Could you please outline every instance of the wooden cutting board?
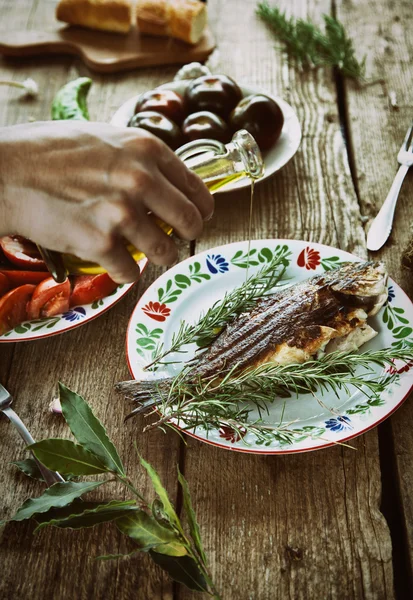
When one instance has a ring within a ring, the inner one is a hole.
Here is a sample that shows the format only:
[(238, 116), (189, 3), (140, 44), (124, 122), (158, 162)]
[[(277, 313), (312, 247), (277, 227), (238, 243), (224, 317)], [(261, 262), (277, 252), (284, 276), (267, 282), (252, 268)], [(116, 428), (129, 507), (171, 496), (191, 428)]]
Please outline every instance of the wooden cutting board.
[(90, 69), (97, 72), (107, 73), (133, 69), (137, 67), (167, 64), (182, 64), (194, 61), (204, 61), (216, 46), (211, 32), (207, 29), (203, 37), (197, 45), (192, 46), (178, 40), (170, 38), (140, 35), (135, 28), (127, 35), (95, 31), (73, 26), (61, 26), (49, 31), (0, 31), (0, 54), (13, 57), (28, 57), (37, 55), (58, 54), (70, 54), (79, 56)]

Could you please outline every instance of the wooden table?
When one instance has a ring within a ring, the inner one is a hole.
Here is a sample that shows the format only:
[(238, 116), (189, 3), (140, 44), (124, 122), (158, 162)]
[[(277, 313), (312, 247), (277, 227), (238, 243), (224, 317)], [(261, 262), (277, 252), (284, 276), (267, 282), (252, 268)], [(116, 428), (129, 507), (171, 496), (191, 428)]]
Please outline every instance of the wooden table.
[[(36, 342), (0, 345), (0, 381), (13, 392), (20, 415), (30, 426), (35, 438), (68, 436), (63, 420), (49, 413), (48, 405), (60, 380), (86, 397), (118, 446), (130, 473), (145, 493), (150, 485), (138, 466), (133, 441), (159, 472), (179, 506), (175, 466), (179, 463), (189, 482), (216, 583), (226, 600), (405, 598), (413, 596), (413, 506), (411, 495), (413, 480), (413, 403), (409, 400), (384, 424), (353, 441), (357, 451), (341, 447), (306, 454), (281, 457), (262, 457), (226, 452), (188, 438), (185, 445), (175, 433), (140, 434), (142, 421), (122, 423), (128, 409), (114, 392), (113, 383), (128, 377), (124, 347), (126, 323), (138, 298), (163, 270), (151, 266), (126, 298), (101, 318), (68, 333)], [(355, 42), (358, 56), (367, 55), (367, 76), (377, 82), (361, 87), (326, 70), (299, 73), (275, 47), (266, 27), (254, 17), (255, 1), (210, 0), (210, 25), (218, 40), (221, 57), (221, 70), (239, 80), (284, 97), (296, 110), (304, 132), (298, 155), (278, 174), (257, 187), (252, 238), (288, 238), (322, 242), (366, 257), (365, 231), (384, 200), (396, 171), (395, 157), (413, 114), (412, 15), (410, 0), (389, 3), (385, 0), (301, 0), (277, 2), (292, 9), (296, 15), (321, 21), (321, 14), (334, 12), (344, 22)], [(199, 596), (172, 582), (142, 554), (129, 561), (101, 563), (92, 559), (100, 554), (125, 550), (123, 538), (112, 525), (79, 532), (46, 529), (34, 536), (32, 524), (5, 525), (0, 534), (2, 543), (0, 597), (7, 599), (140, 599), (194, 599)], [(0, 62), (0, 77), (21, 80), (30, 76), (40, 84), (40, 99), (24, 102), (15, 90), (0, 86), (0, 125), (48, 119), (51, 100), (64, 82), (89, 73), (78, 59), (59, 57)], [(89, 104), (93, 119), (106, 121), (127, 97), (172, 79), (176, 69), (160, 67), (107, 76), (94, 75)], [(217, 245), (247, 238), (249, 195), (247, 190), (217, 198), (216, 213), (195, 245), (181, 243), (181, 258)], [(27, 496), (39, 494), (39, 486), (18, 474), (7, 462), (22, 458), (23, 444), (4, 418), (0, 419), (1, 470), (1, 516), (8, 516)], [(409, 174), (401, 192), (392, 236), (385, 248), (374, 256), (384, 260), (392, 276), (413, 299), (412, 275), (400, 266), (400, 253), (407, 243), (412, 217), (413, 176)], [(52, 21), (55, 1), (0, 0), (1, 28), (40, 29)]]

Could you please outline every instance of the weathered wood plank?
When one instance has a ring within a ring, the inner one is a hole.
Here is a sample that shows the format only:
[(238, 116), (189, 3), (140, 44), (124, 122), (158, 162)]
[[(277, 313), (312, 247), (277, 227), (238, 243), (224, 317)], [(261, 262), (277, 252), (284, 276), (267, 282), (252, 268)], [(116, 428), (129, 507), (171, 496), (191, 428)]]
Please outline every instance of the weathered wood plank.
[[(367, 55), (367, 77), (372, 80), (383, 79), (383, 83), (356, 89), (350, 84), (346, 85), (347, 116), (351, 137), (351, 148), (354, 158), (356, 179), (362, 213), (368, 218), (367, 227), (380, 208), (389, 190), (397, 169), (397, 154), (413, 115), (412, 87), (413, 83), (412, 61), (413, 45), (410, 33), (413, 27), (413, 17), (409, 0), (390, 3), (383, 0), (376, 2), (361, 0), (349, 3), (343, 0), (337, 3), (338, 17), (349, 26), (357, 42), (358, 53)], [(413, 439), (410, 425), (413, 418), (413, 407), (411, 399), (392, 417), (390, 422), (395, 452), (395, 479), (400, 488), (401, 506), (395, 506), (394, 510), (400, 510), (405, 530), (406, 547), (399, 549), (407, 558), (409, 585), (413, 586), (413, 505), (411, 493), (413, 485)], [(384, 261), (391, 275), (413, 299), (413, 280), (411, 272), (401, 267), (400, 256), (411, 234), (412, 216), (413, 176), (409, 173), (401, 190), (395, 216), (392, 234), (386, 246), (379, 252), (373, 253), (374, 257)], [(391, 107), (395, 97), (398, 107)], [(394, 484), (383, 482), (388, 486)]]
[[(377, 432), (373, 431), (353, 442), (356, 450), (335, 448), (312, 454), (278, 457), (260, 457), (224, 452), (190, 439), (185, 458), (185, 472), (191, 486), (212, 568), (223, 597), (268, 600), (290, 598), (393, 598), (391, 544), (387, 525), (379, 509), (381, 484)], [(262, 24), (257, 23), (253, 14), (255, 1), (243, 2), (242, 15), (237, 2), (209, 2), (222, 57), (222, 70), (235, 77), (282, 96), (296, 109), (304, 132), (301, 148), (291, 163), (272, 179), (257, 186), (253, 226), (253, 238), (283, 237), (322, 242), (365, 256), (364, 234), (357, 199), (351, 178), (345, 145), (340, 126), (334, 79), (328, 71), (302, 74), (288, 67), (285, 57), (273, 50), (273, 41)], [(206, 235), (196, 245), (197, 252), (223, 242), (247, 239), (249, 193), (217, 196), (216, 214), (207, 227)], [(330, 9), (329, 2), (279, 3), (300, 16), (308, 15), (317, 20)], [(178, 598), (195, 600), (196, 595), (182, 589)], [(247, 42), (248, 52), (234, 52)]]

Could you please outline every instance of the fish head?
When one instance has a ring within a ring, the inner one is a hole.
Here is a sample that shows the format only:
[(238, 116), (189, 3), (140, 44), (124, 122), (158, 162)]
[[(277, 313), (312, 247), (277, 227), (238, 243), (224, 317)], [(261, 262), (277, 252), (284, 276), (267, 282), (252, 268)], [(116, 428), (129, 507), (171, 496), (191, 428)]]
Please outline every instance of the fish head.
[(370, 316), (375, 315), (381, 308), (387, 300), (388, 293), (387, 288), (388, 274), (384, 265), (379, 262), (363, 262), (359, 263), (347, 263), (335, 271), (335, 276), (329, 287), (334, 295), (347, 307), (362, 308)]

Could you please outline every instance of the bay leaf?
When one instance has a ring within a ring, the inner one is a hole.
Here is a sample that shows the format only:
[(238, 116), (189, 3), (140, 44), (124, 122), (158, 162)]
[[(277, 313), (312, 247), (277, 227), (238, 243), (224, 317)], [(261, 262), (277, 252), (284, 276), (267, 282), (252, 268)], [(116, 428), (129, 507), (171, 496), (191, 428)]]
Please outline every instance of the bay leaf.
[(46, 489), (40, 497), (27, 499), (10, 520), (13, 521), (21, 521), (30, 518), (36, 514), (45, 512), (54, 507), (62, 507), (67, 505), (80, 496), (97, 488), (105, 482), (88, 481), (90, 482), (67, 482), (57, 483)]
[(30, 458), (19, 461), (17, 461), (10, 463), (15, 465), (18, 469), (26, 475), (32, 478), (43, 482), (44, 480), (37, 463), (34, 459)]
[(123, 464), (114, 445), (109, 438), (101, 422), (96, 418), (91, 409), (83, 398), (59, 382), (59, 392), (63, 415), (76, 439), (83, 447), (99, 457), (102, 463), (111, 470), (123, 476), (125, 475)]
[(200, 592), (208, 592), (208, 587), (204, 577), (198, 567), (197, 563), (189, 556), (183, 556), (179, 557), (175, 556), (168, 556), (163, 554), (159, 554), (153, 550), (150, 550), (149, 554), (156, 564), (160, 566), (164, 570), (176, 581), (185, 585), (190, 589)]
[(195, 511), (194, 511), (190, 494), (188, 484), (178, 466), (178, 479), (181, 485), (183, 493), (183, 504), (188, 520), (189, 527), (192, 539), (197, 550), (204, 564), (207, 564), (207, 560), (203, 546), (198, 523), (196, 517)]
[(78, 476), (98, 474), (108, 472), (108, 468), (102, 463), (99, 457), (72, 441), (67, 439), (49, 438), (33, 444), (28, 447), (34, 454), (39, 461), (48, 468), (54, 471), (58, 471), (62, 474), (68, 474)]
[(131, 512), (140, 510), (133, 499), (129, 501), (112, 501), (106, 504), (99, 504), (93, 507), (84, 507), (83, 511), (79, 512), (82, 503), (75, 507), (75, 511), (71, 514), (67, 514), (64, 516), (58, 514), (48, 520), (43, 520), (38, 526), (35, 531), (49, 525), (61, 528), (79, 529), (92, 527), (105, 522), (113, 521)]
[(162, 484), (159, 476), (155, 469), (146, 461), (140, 456), (140, 461), (142, 465), (147, 471), (151, 479), (153, 486), (163, 505), (163, 509), (168, 516), (172, 524), (183, 534), (183, 530), (178, 517), (165, 489)]
[(130, 537), (139, 544), (141, 550), (146, 551), (153, 549), (157, 552), (175, 556), (184, 556), (188, 552), (175, 532), (163, 526), (159, 523), (150, 515), (141, 510), (121, 518), (116, 521), (117, 526), (121, 532)]

